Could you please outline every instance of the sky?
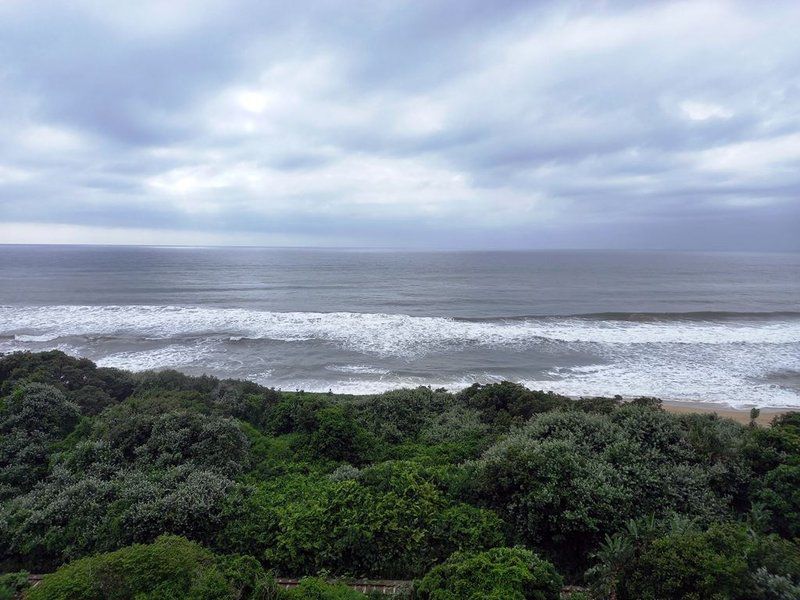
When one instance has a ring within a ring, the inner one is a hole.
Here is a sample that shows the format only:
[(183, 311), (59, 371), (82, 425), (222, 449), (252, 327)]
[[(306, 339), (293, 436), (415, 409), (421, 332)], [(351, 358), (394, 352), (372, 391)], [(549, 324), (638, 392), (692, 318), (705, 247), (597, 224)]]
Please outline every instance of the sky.
[(649, 248), (800, 252), (800, 1), (619, 2), (467, 0), (242, 1), (190, 0), (120, 2), (0, 0), (0, 243), (92, 243), (457, 248)]

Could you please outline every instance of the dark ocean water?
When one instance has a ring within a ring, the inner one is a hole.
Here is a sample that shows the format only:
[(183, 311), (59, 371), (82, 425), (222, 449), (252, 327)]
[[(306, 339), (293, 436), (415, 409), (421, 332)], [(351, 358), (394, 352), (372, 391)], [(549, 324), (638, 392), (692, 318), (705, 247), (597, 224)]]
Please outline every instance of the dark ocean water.
[(766, 406), (800, 406), (800, 255), (652, 252), (543, 251), (539, 252), (407, 252), (350, 250), (36, 246), (0, 246), (0, 352), (57, 348), (107, 365), (131, 369), (165, 368), (249, 379), (287, 389), (368, 392), (418, 384), (457, 388), (472, 383), (512, 379), (533, 387), (573, 394), (657, 395), (665, 398)]

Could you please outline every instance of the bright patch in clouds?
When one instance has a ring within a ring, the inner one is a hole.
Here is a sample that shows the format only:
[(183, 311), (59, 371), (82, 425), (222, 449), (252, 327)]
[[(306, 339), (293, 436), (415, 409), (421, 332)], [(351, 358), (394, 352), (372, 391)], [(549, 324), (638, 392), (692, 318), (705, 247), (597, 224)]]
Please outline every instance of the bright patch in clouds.
[(696, 121), (704, 121), (710, 119), (729, 119), (734, 115), (733, 111), (720, 105), (710, 103), (691, 101), (684, 101), (680, 106), (687, 118)]
[(736, 143), (710, 149), (702, 152), (699, 158), (699, 164), (701, 168), (713, 171), (727, 171), (746, 174), (754, 170), (764, 173), (770, 172), (775, 169), (795, 169), (800, 163), (800, 132), (761, 140), (756, 140)]
[(271, 99), (269, 94), (263, 92), (251, 90), (244, 90), (236, 94), (236, 99), (239, 105), (244, 109), (249, 112), (260, 114), (264, 112), (270, 104)]

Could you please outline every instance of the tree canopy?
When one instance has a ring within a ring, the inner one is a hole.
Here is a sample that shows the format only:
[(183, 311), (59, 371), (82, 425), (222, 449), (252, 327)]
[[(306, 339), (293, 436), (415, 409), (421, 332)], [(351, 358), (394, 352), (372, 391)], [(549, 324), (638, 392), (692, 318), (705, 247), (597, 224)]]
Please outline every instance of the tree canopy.
[[(327, 580), (368, 577), (418, 580), (419, 597), (440, 600), (463, 598), (555, 599), (563, 582), (590, 587), (595, 598), (794, 598), (800, 586), (800, 416), (782, 415), (770, 427), (746, 426), (711, 415), (678, 415), (665, 412), (656, 399), (593, 398), (576, 400), (510, 383), (475, 385), (455, 394), (423, 387), (364, 397), (277, 391), (248, 382), (185, 375), (174, 371), (134, 373), (102, 368), (59, 352), (11, 354), (0, 358), (0, 574), (0, 596), (25, 580), (15, 572), (52, 572), (29, 598), (109, 598), (110, 581), (119, 581), (118, 598), (203, 597), (220, 598), (357, 598), (358, 593)], [(307, 578), (289, 594), (276, 589), (276, 576)]]

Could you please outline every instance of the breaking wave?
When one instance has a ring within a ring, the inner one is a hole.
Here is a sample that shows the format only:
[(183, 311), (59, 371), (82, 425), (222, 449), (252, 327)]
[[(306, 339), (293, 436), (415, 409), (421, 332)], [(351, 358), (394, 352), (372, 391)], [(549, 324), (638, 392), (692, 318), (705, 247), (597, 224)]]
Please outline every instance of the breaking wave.
[(221, 336), (231, 339), (263, 339), (281, 341), (321, 340), (334, 343), (345, 349), (382, 356), (417, 356), (455, 346), (473, 345), (490, 346), (523, 346), (551, 341), (598, 344), (800, 344), (800, 316), (768, 320), (749, 314), (737, 318), (681, 318), (636, 320), (632, 319), (573, 317), (536, 317), (478, 320), (467, 320), (442, 317), (421, 317), (399, 314), (287, 312), (258, 311), (245, 309), (163, 306), (47, 306), (43, 307), (0, 307), (0, 333), (13, 334), (18, 341), (48, 341), (71, 336), (132, 336), (152, 339)]
[[(665, 398), (722, 402), (734, 405), (800, 406), (800, 313), (605, 313), (593, 315), (466, 319), (398, 314), (335, 312), (274, 312), (236, 308), (133, 305), (123, 306), (66, 306), (0, 306), (0, 352), (24, 349), (38, 350), (55, 348), (94, 359), (98, 364), (136, 370), (167, 368), (253, 379), (272, 386), (365, 393), (409, 385), (428, 385), (458, 388), (476, 381), (493, 381), (508, 377), (535, 387), (576, 395), (655, 395)], [(514, 369), (505, 370), (510, 353)]]

